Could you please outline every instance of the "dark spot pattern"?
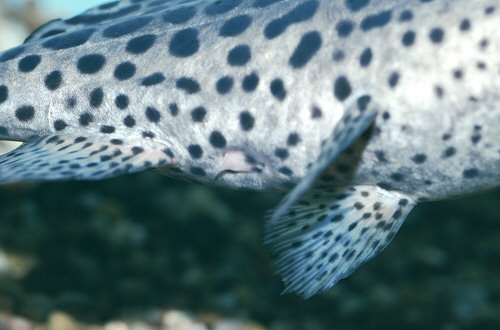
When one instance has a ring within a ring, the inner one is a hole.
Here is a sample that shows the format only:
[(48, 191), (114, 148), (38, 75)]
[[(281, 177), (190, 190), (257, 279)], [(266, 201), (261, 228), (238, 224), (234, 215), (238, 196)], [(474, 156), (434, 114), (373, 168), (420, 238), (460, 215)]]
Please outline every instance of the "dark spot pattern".
[(485, 11), (485, 15), (490, 15), (494, 13), (496, 8), (494, 7), (496, 6), (489, 6), (487, 7), (486, 7)]
[(227, 59), (228, 64), (232, 66), (243, 66), (247, 64), (250, 60), (251, 58), (251, 54), (250, 47), (247, 45), (239, 45), (230, 50)]
[(362, 30), (366, 32), (372, 30), (376, 28), (381, 28), (385, 26), (391, 21), (392, 15), (392, 11), (388, 10), (389, 11), (384, 11), (377, 14), (367, 16), (362, 20), (360, 25)]
[(213, 147), (218, 148), (225, 148), (227, 143), (225, 138), (220, 131), (213, 131), (210, 135), (209, 140), (210, 143)]
[(19, 46), (6, 51), (0, 55), (0, 62), (5, 62), (16, 58), (20, 55), (25, 51), (25, 47), (23, 46)]
[(272, 81), (270, 85), (270, 89), (271, 93), (274, 97), (280, 101), (282, 101), (286, 98), (287, 94), (287, 92), (284, 85), (283, 80), (282, 80), (278, 78)]
[(348, 9), (353, 12), (356, 12), (362, 9), (368, 5), (370, 1), (371, 0), (345, 0), (345, 4)]
[(223, 37), (234, 37), (240, 35), (246, 31), (251, 24), (252, 20), (250, 16), (246, 15), (240, 15), (231, 18), (224, 23), (220, 29), (219, 35)]
[(102, 127), (101, 125), (100, 132), (106, 134), (111, 134), (115, 132), (116, 128), (114, 126), (108, 125), (103, 125)]
[(40, 64), (41, 60), (41, 56), (39, 55), (28, 55), (20, 60), (18, 64), (18, 68), (20, 72), (27, 73), (31, 72), (36, 69), (36, 67)]
[(95, 31), (95, 29), (89, 28), (77, 31), (58, 35), (44, 42), (42, 45), (45, 48), (53, 50), (58, 50), (67, 49), (83, 45), (88, 41)]
[(388, 83), (391, 88), (395, 88), (398, 84), (400, 79), (400, 74), (398, 72), (394, 72), (389, 76)]
[(295, 133), (290, 133), (287, 139), (287, 145), (292, 147), (296, 146), (300, 143), (301, 139), (299, 134), (294, 132)]
[(89, 101), (90, 107), (94, 108), (98, 108), (102, 105), (104, 97), (104, 93), (102, 88), (100, 87), (96, 87), (98, 88), (93, 89), (90, 94)]
[(115, 99), (115, 104), (118, 109), (123, 110), (127, 108), (128, 108), (130, 101), (128, 96), (124, 94), (119, 94)]
[(202, 157), (203, 153), (203, 151), (199, 144), (193, 144), (188, 146), (188, 151), (192, 158), (196, 159), (200, 159)]
[(216, 89), (219, 94), (223, 95), (229, 93), (232, 89), (234, 84), (234, 80), (233, 78), (229, 76), (226, 76), (219, 79), (216, 84)]
[(465, 32), (470, 30), (471, 28), (471, 24), (470, 20), (466, 19), (463, 19), (460, 24), (459, 27), (460, 31)]
[(278, 169), (279, 173), (280, 173), (287, 176), (291, 176), (293, 175), (293, 171), (288, 167), (287, 166), (283, 166)]
[(74, 109), (76, 107), (77, 103), (77, 98), (75, 97), (68, 97), (65, 102), (66, 108), (70, 109)]
[(114, 77), (118, 80), (123, 81), (131, 78), (135, 75), (136, 71), (136, 66), (132, 63), (128, 61), (120, 64), (116, 66), (114, 73)]
[[(61, 34), (65, 33), (67, 31), (64, 29), (55, 29), (48, 31), (41, 36), (40, 39), (46, 39), (46, 38)], [(25, 41), (25, 43), (31, 39), (29, 36)]]
[(444, 89), (440, 86), (435, 86), (434, 90), (436, 95), (438, 98), (442, 98), (444, 95)]
[(193, 94), (198, 93), (201, 89), (201, 88), (198, 82), (192, 78), (188, 77), (183, 77), (176, 80), (176, 88), (180, 89), (184, 91), (188, 94)]
[(164, 21), (168, 23), (175, 24), (173, 25), (183, 24), (187, 22), (193, 18), (196, 14), (196, 8), (194, 7), (188, 6), (190, 7), (183, 7), (171, 10), (166, 11), (162, 16)]
[(376, 152), (375, 150), (375, 155), (378, 161), (382, 163), (388, 163), (388, 161), (386, 157), (385, 152), (381, 150), (377, 150)]
[(190, 171), (193, 175), (200, 176), (206, 176), (206, 171), (199, 167), (192, 167), (191, 166)]
[(148, 34), (140, 36), (139, 36), (129, 40), (126, 46), (126, 51), (132, 54), (139, 55), (137, 54), (142, 54), (146, 52), (153, 47), (154, 43), (155, 43), (157, 38), (156, 35), (152, 34)]
[(416, 33), (413, 31), (409, 30), (403, 34), (402, 40), (402, 44), (406, 47), (408, 47), (412, 46), (415, 42), (416, 37)]
[(136, 121), (134, 117), (130, 115), (128, 115), (124, 118), (123, 122), (126, 127), (131, 128), (135, 126), (136, 125)]
[(165, 79), (165, 78), (162, 73), (161, 73), (158, 72), (146, 77), (141, 81), (141, 85), (145, 87), (148, 87), (156, 85), (162, 83)]
[(340, 21), (336, 24), (336, 29), (338, 36), (342, 38), (346, 38), (353, 32), (355, 27), (355, 23), (353, 21), (345, 19)]
[(251, 73), (243, 78), (242, 85), (242, 89), (246, 92), (253, 92), (257, 87), (259, 83), (259, 76), (255, 73)]
[(247, 111), (243, 111), (242, 113), (241, 111), (239, 118), (240, 126), (243, 131), (249, 131), (254, 127), (255, 123), (255, 119), (251, 113)]
[(16, 118), (20, 121), (23, 122), (27, 122), (33, 119), (35, 114), (35, 110), (33, 106), (28, 105), (24, 105), (16, 109), (15, 114)]
[(201, 106), (196, 108), (191, 111), (191, 117), (193, 122), (201, 122), (205, 119), (207, 112), (205, 108)]
[(319, 118), (323, 117), (323, 112), (319, 107), (313, 106), (311, 109), (311, 118), (314, 119), (321, 119)]
[(392, 173), (390, 176), (391, 179), (397, 182), (400, 182), (404, 180), (404, 175), (400, 173), (399, 173), (395, 172), (397, 173)]
[(146, 112), (145, 113), (148, 120), (153, 123), (157, 123), (159, 122), (161, 118), (161, 114), (160, 113), (156, 108), (150, 106), (146, 108)]
[(434, 28), (430, 31), (429, 36), (430, 40), (434, 43), (437, 44), (441, 43), (443, 41), (444, 37), (444, 30), (441, 28)]
[(67, 126), (67, 123), (63, 120), (59, 119), (53, 122), (55, 123), (53, 124), (54, 128), (56, 131), (60, 131), (64, 130)]
[(175, 33), (171, 40), (169, 44), (169, 50), (171, 54), (176, 57), (182, 58), (189, 57), (195, 54), (199, 50), (200, 44), (198, 37), (198, 30), (191, 28), (186, 28)]
[(61, 72), (57, 70), (50, 72), (45, 78), (44, 81), (45, 86), (50, 90), (53, 91), (57, 89), (61, 86), (63, 78)]
[[(41, 36), (41, 40), (42, 39), (50, 37), (61, 34), (65, 33), (67, 31), (64, 29), (55, 29), (48, 31)], [(28, 37), (25, 42), (30, 40), (30, 37)]]
[(254, 4), (253, 5), (254, 8), (264, 8), (279, 2), (284, 0), (255, 0)]
[(142, 135), (144, 138), (148, 138), (151, 139), (155, 137), (155, 134), (152, 132), (148, 131), (144, 131), (143, 133), (142, 131)]
[(234, 9), (241, 4), (243, 0), (232, 0), (230, 1), (216, 1), (210, 4), (206, 7), (205, 6), (204, 13), (208, 16), (213, 16), (223, 14), (228, 12)]
[(399, 21), (402, 22), (408, 22), (413, 20), (414, 16), (413, 12), (410, 10), (403, 10), (400, 15), (399, 17)]
[(322, 39), (320, 33), (317, 31), (312, 31), (303, 35), (298, 45), (289, 60), (289, 64), (295, 69), (299, 69), (304, 67), (314, 56), (318, 52), (321, 47), (322, 43)]
[(448, 147), (443, 153), (443, 158), (449, 158), (453, 157), (456, 153), (456, 148), (452, 147)]
[(457, 80), (461, 80), (463, 77), (463, 71), (459, 69), (457, 69), (453, 71), (453, 77)]
[(334, 94), (336, 98), (340, 101), (343, 101), (347, 99), (350, 95), (352, 91), (352, 88), (346, 76), (339, 76), (336, 80), (334, 86)]
[(87, 112), (86, 112), (82, 114), (81, 114), (79, 118), (79, 122), (80, 126), (85, 127), (89, 125), (94, 121), (94, 118), (92, 114)]
[(106, 62), (106, 58), (103, 55), (99, 54), (88, 54), (90, 55), (85, 55), (79, 58), (77, 65), (78, 71), (82, 74), (94, 74), (100, 71), (104, 66)]
[(106, 10), (116, 7), (119, 3), (119, 1), (114, 1), (112, 2), (106, 3), (99, 6), (98, 9), (102, 10)]
[(142, 7), (138, 4), (134, 4), (123, 8), (115, 12), (111, 12), (107, 13), (93, 15), (91, 14), (85, 14), (79, 15), (70, 19), (66, 20), (66, 23), (71, 25), (82, 24), (97, 24), (109, 20), (111, 20), (126, 16), (140, 9)]
[(411, 158), (414, 163), (418, 164), (422, 164), (426, 162), (427, 158), (428, 157), (424, 154), (416, 154)]
[(287, 149), (283, 148), (277, 148), (274, 152), (275, 156), (279, 158), (282, 161), (286, 160), (289, 157), (289, 153)]
[(371, 62), (373, 57), (373, 53), (371, 49), (372, 48), (366, 48), (361, 54), (359, 59), (361, 67), (368, 67)]
[(180, 110), (179, 109), (178, 105), (175, 103), (170, 103), (168, 107), (171, 115), (174, 117), (178, 115)]
[(360, 112), (364, 112), (368, 107), (372, 99), (370, 95), (363, 95), (357, 99), (357, 105)]
[(344, 51), (340, 50), (336, 50), (333, 54), (332, 59), (336, 62), (340, 62), (344, 60), (346, 56)]
[(479, 170), (475, 168), (471, 168), (463, 171), (463, 177), (467, 179), (471, 179), (476, 177), (479, 176)]
[(8, 98), (9, 93), (8, 90), (7, 86), (3, 85), (0, 85), (0, 104), (4, 103)]
[(110, 26), (104, 29), (102, 33), (103, 37), (108, 38), (119, 38), (133, 33), (139, 30), (147, 25), (152, 21), (152, 17), (146, 16), (139, 16), (139, 17), (128, 19), (124, 21)]
[(285, 32), (289, 26), (303, 22), (307, 21), (313, 17), (317, 11), (319, 4), (318, 0), (312, 0), (301, 3), (294, 8), (288, 13), (281, 17), (273, 20), (265, 27), (264, 32), (264, 36), (268, 39), (273, 39), (279, 36)]

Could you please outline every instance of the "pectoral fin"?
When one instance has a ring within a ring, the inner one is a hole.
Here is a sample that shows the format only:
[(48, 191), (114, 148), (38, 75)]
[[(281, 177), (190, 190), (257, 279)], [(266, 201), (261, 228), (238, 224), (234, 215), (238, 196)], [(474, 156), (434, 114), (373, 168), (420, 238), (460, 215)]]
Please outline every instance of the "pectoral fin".
[(150, 168), (167, 165), (172, 162), (172, 154), (163, 147), (152, 142), (135, 141), (112, 138), (106, 135), (83, 136), (63, 135), (54, 135), (30, 140), (16, 149), (0, 157), (0, 183), (24, 181), (35, 181), (77, 179), (88, 180), (101, 179), (127, 173), (135, 172)]

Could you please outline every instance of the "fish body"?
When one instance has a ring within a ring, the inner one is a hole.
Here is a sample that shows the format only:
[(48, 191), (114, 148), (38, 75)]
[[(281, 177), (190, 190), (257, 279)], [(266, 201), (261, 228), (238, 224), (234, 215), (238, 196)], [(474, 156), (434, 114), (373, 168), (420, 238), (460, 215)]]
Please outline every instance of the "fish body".
[(416, 202), (454, 197), (500, 186), (500, 33), (500, 4), (493, 0), (380, 1), (358, 0), (258, 0), (144, 1), (114, 1), (64, 21), (53, 21), (38, 29), (23, 45), (0, 54), (0, 138), (26, 142), (23, 146), (0, 158), (0, 182), (33, 180), (98, 179), (149, 169), (214, 185), (261, 190), (291, 190), (268, 221), (266, 240), (277, 256), (276, 264), (289, 289), (306, 297), (328, 288), (382, 250), (393, 237)]

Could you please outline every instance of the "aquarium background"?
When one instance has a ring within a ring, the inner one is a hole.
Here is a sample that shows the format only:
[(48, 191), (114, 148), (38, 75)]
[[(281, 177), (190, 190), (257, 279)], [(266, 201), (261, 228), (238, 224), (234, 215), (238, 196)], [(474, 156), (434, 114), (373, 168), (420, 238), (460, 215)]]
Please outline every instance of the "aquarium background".
[[(0, 329), (96, 329), (111, 330), (140, 329), (203, 330), (250, 330), (273, 329), (279, 330), (384, 329), (500, 329), (500, 191), (457, 200), (424, 204), (416, 207), (395, 239), (383, 253), (326, 293), (304, 300), (289, 294), (281, 296), (282, 282), (273, 272), (270, 253), (261, 242), (265, 213), (279, 202), (281, 196), (274, 194), (223, 190), (177, 181), (149, 172), (97, 182), (67, 182), (0, 186)], [(106, 1), (43, 0), (37, 1), (0, 0), (0, 48), (7, 48), (22, 42), (30, 31), (55, 15), (72, 16), (83, 8)]]

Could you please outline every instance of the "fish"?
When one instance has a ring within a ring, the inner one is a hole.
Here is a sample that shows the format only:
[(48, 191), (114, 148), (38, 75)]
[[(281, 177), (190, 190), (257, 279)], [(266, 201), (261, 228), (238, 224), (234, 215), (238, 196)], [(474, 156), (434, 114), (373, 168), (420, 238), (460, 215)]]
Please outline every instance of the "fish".
[(70, 19), (50, 21), (36, 30), (20, 46), (0, 53), (0, 139), (23, 142), (19, 148), (0, 156), (0, 183), (58, 180), (97, 180), (145, 170), (210, 185), (249, 190), (282, 192), (286, 195), (265, 222), (265, 242), (274, 255), (274, 264), (288, 291), (307, 298), (329, 289), (379, 253), (390, 243), (415, 205), (422, 202), (454, 198), (497, 188), (500, 184), (500, 3), (495, 0), (336, 0), (124, 0), (105, 3)]

